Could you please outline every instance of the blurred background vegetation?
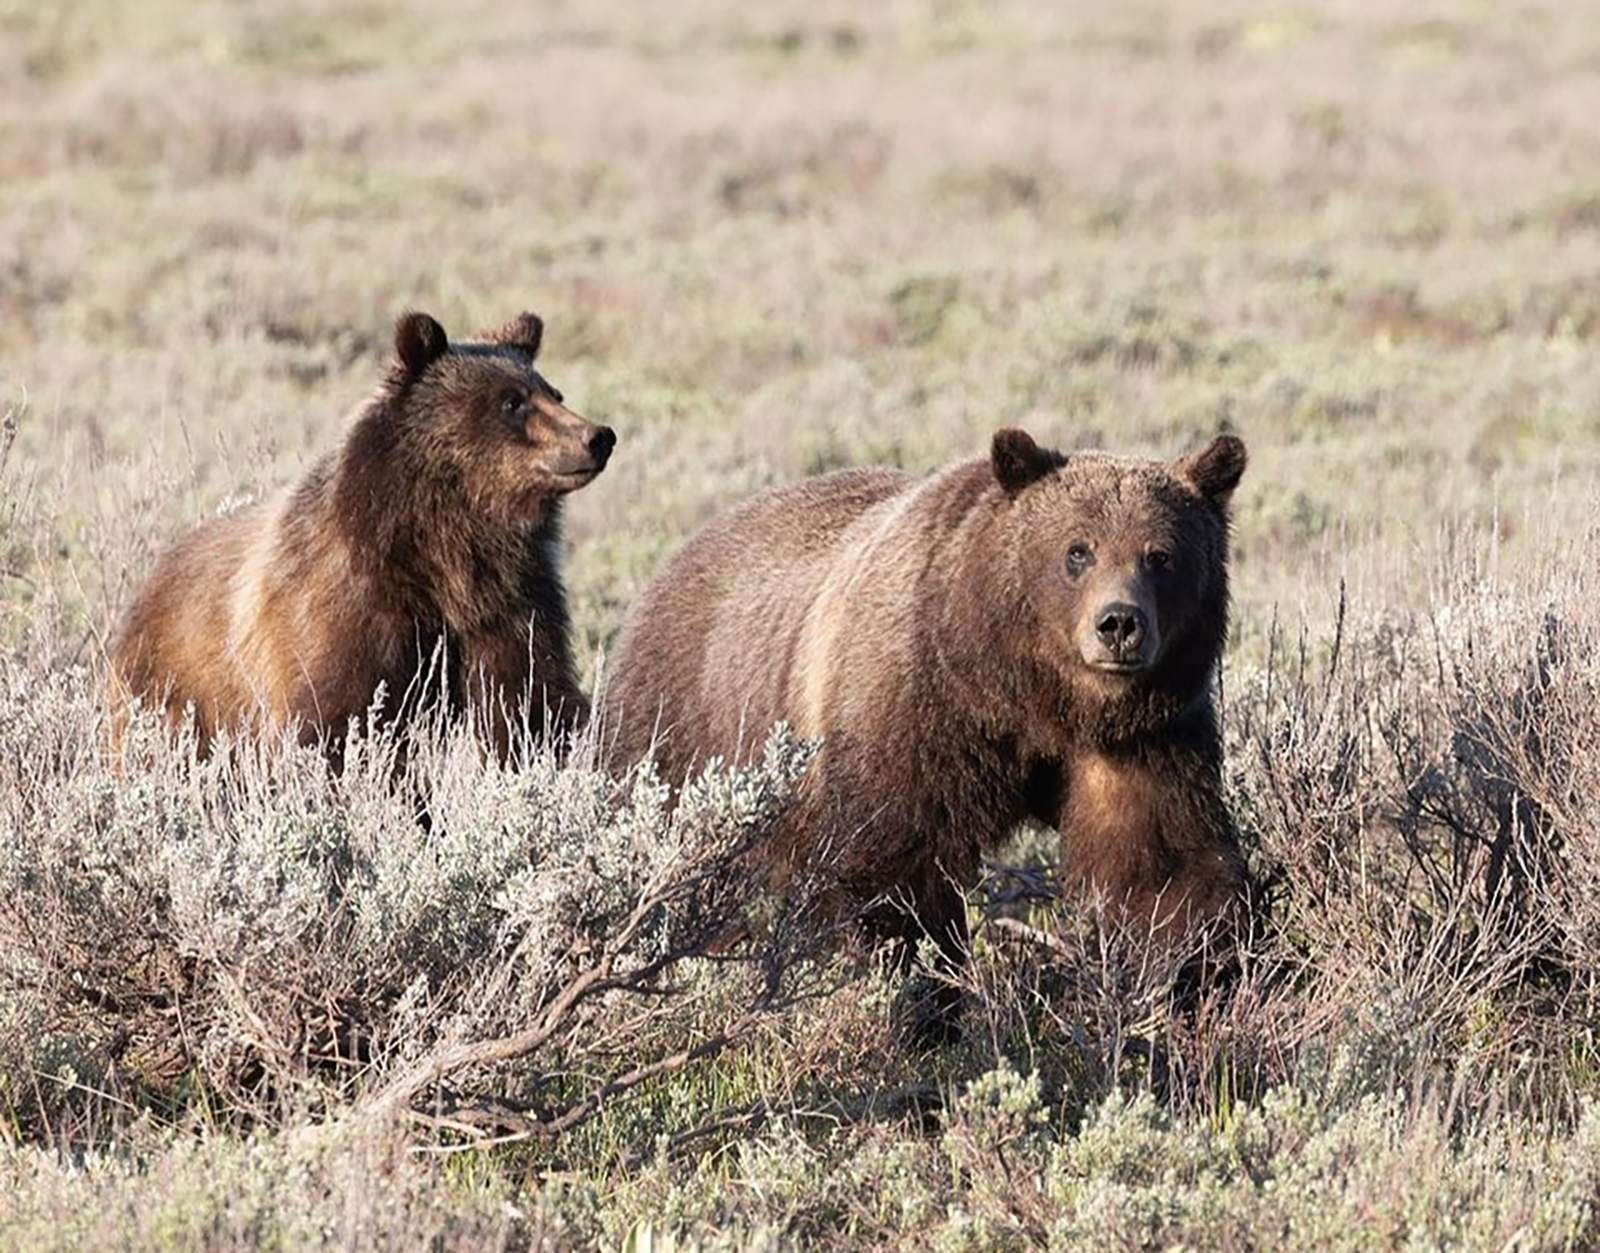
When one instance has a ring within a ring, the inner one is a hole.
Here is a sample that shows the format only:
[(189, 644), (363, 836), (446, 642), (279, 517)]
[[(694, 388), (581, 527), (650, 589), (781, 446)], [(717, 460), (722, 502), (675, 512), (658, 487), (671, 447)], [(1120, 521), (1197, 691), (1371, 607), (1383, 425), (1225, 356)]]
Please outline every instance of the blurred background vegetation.
[(1021, 423), (1053, 443), (1170, 455), (1225, 427), (1246, 437), (1254, 457), (1237, 509), (1240, 641), (1255, 637), (1272, 606), (1326, 605), (1329, 570), (1366, 567), (1366, 554), (1426, 553), (1468, 519), (1514, 542), (1530, 516), (1584, 517), (1600, 449), (1600, 133), (1594, 126), (1600, 34), (1580, 10), (1556, 3), (1394, 8), (1380, 3), (1064, 6), (1043, 2), (760, 5), (695, 0), (645, 12), (624, 4), (240, 3), (46, 6), (6, 0), (0, 39), (0, 389), (26, 408), (14, 457), (50, 515), (36, 552), (11, 552), (7, 597), (24, 596), (45, 562), (76, 562), (74, 617), (93, 633), (114, 617), (156, 545), (201, 515), (293, 478), (374, 382), (398, 310), (425, 307), (457, 334), (532, 307), (548, 319), (546, 366), (577, 406), (620, 430), (621, 449), (606, 477), (573, 503), (571, 575), (586, 641), (601, 646), (658, 558), (708, 515), (762, 485), (845, 464), (888, 461), (922, 469), (980, 452), (995, 426)]

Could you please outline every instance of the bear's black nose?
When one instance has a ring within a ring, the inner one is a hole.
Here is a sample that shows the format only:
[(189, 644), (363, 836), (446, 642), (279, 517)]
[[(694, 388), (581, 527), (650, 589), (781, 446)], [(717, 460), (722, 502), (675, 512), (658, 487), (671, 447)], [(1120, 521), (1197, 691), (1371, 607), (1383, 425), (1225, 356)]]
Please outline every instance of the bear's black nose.
[(1098, 637), (1114, 656), (1120, 657), (1126, 654), (1136, 653), (1143, 643), (1147, 628), (1147, 620), (1143, 611), (1133, 605), (1122, 603), (1115, 603), (1102, 608), (1095, 624)]
[(599, 465), (604, 466), (616, 443), (615, 431), (606, 426), (600, 426), (595, 429), (588, 439), (587, 448), (590, 455)]

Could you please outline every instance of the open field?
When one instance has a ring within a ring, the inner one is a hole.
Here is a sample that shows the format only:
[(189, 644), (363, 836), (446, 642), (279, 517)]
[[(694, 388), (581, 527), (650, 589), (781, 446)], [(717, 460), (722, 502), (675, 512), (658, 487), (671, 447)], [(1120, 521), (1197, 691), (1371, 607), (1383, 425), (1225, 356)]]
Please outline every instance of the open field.
[[(210, 3), (0, 0), (0, 1022), (0, 1247), (582, 1247), (650, 1234), (689, 1247), (1566, 1248), (1600, 1242), (1600, 487), (1600, 22), (1566, 2), (1055, 5), (1044, 0), (674, 4)], [(589, 675), (657, 562), (709, 516), (760, 487), (847, 464), (929, 468), (983, 451), (995, 427), (1023, 424), (1044, 442), (1171, 456), (1231, 429), (1252, 451), (1235, 507), (1235, 632), (1224, 679), (1231, 798), (1258, 867), (1276, 883), (1274, 921), (1232, 1001), (1184, 1021), (1160, 1013), (1161, 974), (1040, 904), (1020, 930), (981, 927), (964, 1043), (925, 1057), (895, 1043), (889, 983), (847, 961), (778, 954), (780, 996), (739, 963), (669, 968), (678, 997), (598, 996), (556, 1020), (545, 1050), (462, 1073), (472, 1091), (540, 1092), (543, 1110), (577, 1110), (570, 1132), (475, 1148), (468, 1124), (373, 1108), (431, 1048), (543, 1022), (574, 952), (608, 952), (630, 972), (653, 960), (626, 922), (657, 882), (757, 831), (796, 763), (709, 789), (697, 828), (543, 758), (504, 775), (446, 736), (417, 759), (439, 801), (431, 834), (407, 822), (375, 769), (335, 789), (292, 752), (225, 778), (152, 741), (120, 777), (98, 755), (105, 639), (162, 544), (198, 520), (292, 479), (326, 447), (384, 367), (394, 314), (412, 306), (463, 332), (533, 308), (547, 320), (543, 367), (576, 410), (619, 431), (607, 472), (568, 503), (568, 582)], [(367, 1034), (361, 1072), (316, 1064), (339, 1052), (315, 1024), (354, 1014)], [(605, 1089), (640, 1062), (663, 1072)]]

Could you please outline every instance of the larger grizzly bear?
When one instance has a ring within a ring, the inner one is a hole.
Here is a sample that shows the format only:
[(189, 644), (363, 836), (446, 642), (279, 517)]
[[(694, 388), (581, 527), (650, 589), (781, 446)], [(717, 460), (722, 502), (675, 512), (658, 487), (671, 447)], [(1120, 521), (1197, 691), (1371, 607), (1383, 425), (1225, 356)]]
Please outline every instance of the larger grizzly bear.
[(1100, 889), (1157, 930), (1183, 920), (1231, 920), (1247, 887), (1244, 866), (1221, 794), (1219, 733), (1210, 687), (1226, 634), (1228, 503), (1247, 461), (1243, 442), (1227, 435), (1172, 463), (1041, 449), (1025, 431), (1000, 430), (989, 455), (922, 478), (886, 469), (847, 470), (765, 493), (712, 522), (667, 563), (629, 612), (610, 666), (603, 720), (619, 768), (652, 754), (665, 780), (679, 784), (713, 756), (746, 761), (778, 719), (822, 743), (774, 845), (779, 870), (821, 856), (841, 907), (863, 909), (874, 931), (910, 942), (930, 934), (954, 965), (967, 943), (962, 887), (976, 881), (980, 856), (1028, 815), (1058, 827), (1063, 878)]
[(128, 614), (112, 652), (113, 700), (120, 709), (134, 696), (160, 702), (175, 722), (192, 707), (203, 752), (219, 729), (297, 721), (304, 739), (323, 739), (336, 757), (347, 720), (367, 714), (382, 687), (382, 719), (406, 718), (440, 693), (456, 711), (471, 705), (481, 731), (504, 758), (520, 725), (567, 727), (588, 712), (569, 653), (567, 612), (558, 564), (561, 499), (602, 472), (616, 439), (612, 431), (575, 415), (534, 365), (544, 330), (540, 318), (526, 312), (481, 342), (451, 344), (439, 323), (425, 313), (408, 313), (395, 324), (395, 361), (374, 395), (357, 412), (338, 448), (320, 459), (292, 490), (194, 529), (163, 556)]

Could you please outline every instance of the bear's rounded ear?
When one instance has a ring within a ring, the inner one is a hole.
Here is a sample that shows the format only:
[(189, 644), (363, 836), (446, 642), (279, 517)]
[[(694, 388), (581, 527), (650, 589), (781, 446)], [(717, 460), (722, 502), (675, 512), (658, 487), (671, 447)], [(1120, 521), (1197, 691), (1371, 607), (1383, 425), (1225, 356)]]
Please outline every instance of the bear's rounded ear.
[(1014, 497), (1029, 485), (1065, 462), (1065, 458), (1053, 451), (1041, 448), (1026, 431), (1016, 428), (1004, 428), (994, 434), (991, 450), (991, 462), (994, 476), (1008, 496)]
[(395, 347), (397, 355), (409, 377), (414, 379), (420, 376), (429, 365), (447, 352), (449, 347), (447, 335), (441, 324), (427, 313), (412, 311), (402, 315), (397, 321), (395, 329)]
[(1207, 501), (1220, 511), (1225, 509), (1246, 468), (1247, 452), (1243, 440), (1231, 435), (1219, 435), (1203, 448), (1180, 459), (1174, 464), (1176, 473), (1195, 487)]
[(531, 359), (536, 359), (542, 342), (543, 328), (542, 318), (531, 312), (523, 312), (503, 327), (491, 337), (495, 342), (524, 350)]

